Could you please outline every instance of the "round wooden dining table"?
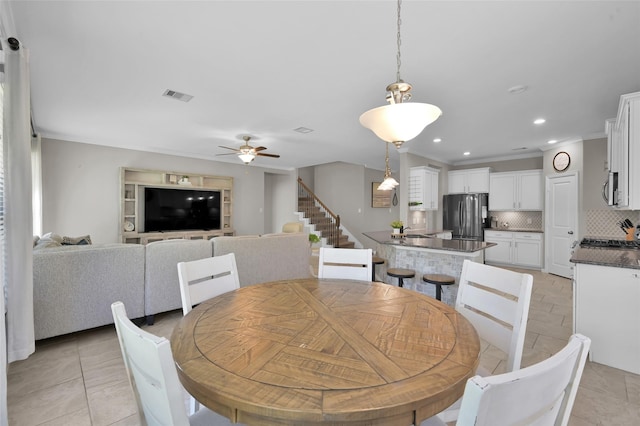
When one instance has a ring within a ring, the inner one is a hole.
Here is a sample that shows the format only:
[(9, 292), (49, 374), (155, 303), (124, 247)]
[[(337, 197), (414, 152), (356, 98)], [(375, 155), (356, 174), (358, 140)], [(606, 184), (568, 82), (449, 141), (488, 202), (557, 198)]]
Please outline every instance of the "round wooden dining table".
[(477, 333), (469, 321), (455, 310), (441, 302), (413, 291), (377, 282), (309, 278), (273, 282), (244, 287), (203, 302), (180, 320), (171, 337), (171, 345), (180, 380), (186, 390), (202, 404), (236, 422), (252, 425), (419, 425), (421, 421), (443, 410), (462, 396), (467, 379), (474, 375), (479, 359), (480, 343)]

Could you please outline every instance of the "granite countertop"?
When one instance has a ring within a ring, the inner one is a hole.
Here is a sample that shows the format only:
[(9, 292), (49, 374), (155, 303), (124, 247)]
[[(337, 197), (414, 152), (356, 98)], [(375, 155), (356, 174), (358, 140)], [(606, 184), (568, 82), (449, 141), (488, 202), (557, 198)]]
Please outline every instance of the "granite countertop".
[(578, 263), (635, 269), (640, 269), (640, 250), (628, 249), (606, 248), (576, 248), (570, 260), (572, 263)]
[(485, 228), (485, 230), (498, 231), (520, 232), (543, 233), (544, 231), (540, 229), (515, 228), (497, 228), (491, 227), (493, 228)]
[[(497, 244), (471, 240), (442, 239), (432, 237), (427, 235), (434, 235), (443, 231), (438, 231), (410, 234), (408, 235), (424, 235), (423, 237), (415, 238), (400, 237), (394, 238), (391, 231), (371, 231), (362, 234), (381, 244), (385, 244), (404, 247), (442, 250), (462, 252), (474, 252), (482, 250)], [(416, 230), (409, 230), (412, 232), (418, 231)]]

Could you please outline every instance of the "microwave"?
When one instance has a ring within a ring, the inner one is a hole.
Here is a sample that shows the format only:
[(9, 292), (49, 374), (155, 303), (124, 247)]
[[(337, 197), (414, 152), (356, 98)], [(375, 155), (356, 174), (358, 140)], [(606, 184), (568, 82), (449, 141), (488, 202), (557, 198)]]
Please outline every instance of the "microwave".
[(619, 204), (618, 183), (618, 172), (613, 172), (609, 171), (607, 179), (603, 185), (602, 194), (604, 201), (610, 206), (616, 206)]

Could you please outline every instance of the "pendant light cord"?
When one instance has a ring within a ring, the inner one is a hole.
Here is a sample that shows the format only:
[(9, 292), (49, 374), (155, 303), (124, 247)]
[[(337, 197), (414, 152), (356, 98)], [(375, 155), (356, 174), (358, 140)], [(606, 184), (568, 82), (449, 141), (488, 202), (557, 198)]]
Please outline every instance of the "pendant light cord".
[(400, 29), (402, 21), (401, 20), (401, 0), (398, 0), (397, 5), (397, 83), (401, 82), (400, 72), (401, 62), (401, 34)]
[(391, 177), (391, 173), (390, 169), (389, 164), (388, 147), (389, 143), (385, 143), (386, 148), (385, 163), (385, 180), (387, 177)]

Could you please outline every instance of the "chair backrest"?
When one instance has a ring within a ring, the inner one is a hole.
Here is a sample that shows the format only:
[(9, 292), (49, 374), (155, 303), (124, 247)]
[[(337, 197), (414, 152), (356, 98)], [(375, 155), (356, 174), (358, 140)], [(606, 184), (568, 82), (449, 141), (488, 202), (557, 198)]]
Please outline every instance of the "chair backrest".
[(319, 253), (319, 257), (318, 278), (327, 278), (352, 279), (366, 281), (371, 281), (372, 273), (372, 249), (353, 249), (341, 248), (321, 247)]
[(581, 334), (573, 334), (568, 343), (562, 350), (546, 360), (519, 370), (499, 375), (486, 377), (476, 376), (467, 381), (457, 424), (462, 425), (490, 426), (513, 425), (549, 425), (564, 426), (568, 423), (584, 367), (591, 340)]
[(186, 262), (181, 262), (177, 264), (182, 302), (183, 312), (184, 316), (191, 310), (193, 306), (206, 300), (240, 287), (237, 268), (234, 254), (230, 253), (225, 255), (209, 257), (209, 258)]
[(529, 274), (521, 273), (483, 264), (465, 260), (459, 282), (459, 286), (455, 308), (473, 324), (481, 338), (507, 354), (507, 371), (513, 371), (520, 368), (524, 344), (532, 287), (533, 277)]
[(115, 302), (111, 306), (114, 321), (126, 369), (138, 406), (138, 411), (144, 423), (151, 425), (170, 425), (187, 426), (189, 422), (182, 397), (182, 388), (177, 375), (169, 341), (163, 337), (159, 337), (142, 330), (136, 326), (128, 319), (123, 302)]

